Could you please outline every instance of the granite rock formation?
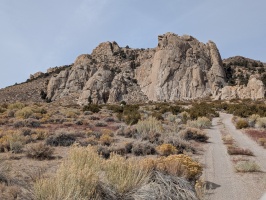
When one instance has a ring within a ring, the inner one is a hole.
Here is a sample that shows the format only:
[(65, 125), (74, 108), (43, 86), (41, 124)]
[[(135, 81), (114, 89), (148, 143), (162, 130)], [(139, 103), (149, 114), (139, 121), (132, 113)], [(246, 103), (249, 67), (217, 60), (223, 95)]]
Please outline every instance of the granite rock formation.
[(218, 50), (215, 44), (210, 41), (206, 44), (200, 42), (191, 36), (186, 35), (181, 36), (171, 33), (158, 36), (158, 47), (150, 49), (132, 49), (128, 47), (123, 48), (118, 46), (117, 42), (108, 42), (102, 43), (94, 49), (91, 55), (85, 54), (78, 57), (72, 67), (62, 71), (57, 75), (51, 78), (47, 87), (47, 98), (52, 101), (74, 95), (80, 105), (87, 104), (89, 99), (94, 103), (114, 103), (124, 100), (131, 103), (138, 102), (144, 102), (149, 100), (156, 101), (169, 101), (201, 98), (219, 95), (219, 90), (226, 85), (225, 76), (221, 58)]

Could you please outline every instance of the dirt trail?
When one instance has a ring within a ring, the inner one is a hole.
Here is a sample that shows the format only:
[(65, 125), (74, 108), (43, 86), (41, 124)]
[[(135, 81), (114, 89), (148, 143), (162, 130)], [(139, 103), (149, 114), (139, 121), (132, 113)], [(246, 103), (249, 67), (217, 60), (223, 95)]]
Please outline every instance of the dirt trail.
[[(260, 147), (248, 137), (236, 129), (235, 128), (231, 121), (232, 115), (221, 113), (219, 118), (214, 118), (212, 122), (212, 128), (208, 129), (209, 143), (204, 158), (205, 165), (203, 177), (206, 182), (206, 195), (205, 199), (216, 200), (253, 200), (260, 199), (266, 191), (266, 176), (264, 172), (266, 172), (265, 163), (266, 165), (266, 150)], [(256, 163), (259, 164), (263, 172), (253, 173), (235, 173), (234, 166), (232, 159), (227, 153), (226, 146), (223, 144), (222, 139), (221, 130), (226, 131), (232, 135), (239, 147), (248, 148), (256, 155), (250, 159), (255, 159)]]

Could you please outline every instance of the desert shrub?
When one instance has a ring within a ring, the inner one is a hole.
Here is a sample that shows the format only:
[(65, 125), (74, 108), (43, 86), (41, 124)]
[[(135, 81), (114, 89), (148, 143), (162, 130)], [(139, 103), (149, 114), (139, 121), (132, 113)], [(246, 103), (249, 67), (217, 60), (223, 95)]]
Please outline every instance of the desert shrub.
[(246, 155), (251, 156), (255, 155), (248, 149), (245, 149), (235, 146), (232, 145), (227, 147), (227, 151), (229, 155)]
[(127, 127), (123, 126), (119, 128), (116, 132), (117, 135), (126, 137), (127, 138), (133, 138), (131, 137), (136, 138), (137, 136), (137, 131), (135, 127), (129, 126)]
[(102, 107), (100, 105), (96, 104), (90, 104), (83, 107), (83, 109), (84, 113), (86, 111), (90, 111), (94, 113), (98, 113)]
[(255, 127), (255, 125), (257, 122), (257, 121), (260, 117), (260, 116), (256, 114), (252, 114), (252, 115), (248, 117), (248, 121), (249, 127)]
[(240, 118), (239, 118), (236, 123), (236, 128), (239, 129), (247, 128), (249, 125), (246, 119)]
[(157, 137), (162, 131), (162, 123), (158, 120), (153, 117), (149, 117), (148, 119), (142, 120), (137, 123), (135, 127), (136, 127), (138, 135), (144, 139), (155, 140), (157, 139), (153, 137)]
[(152, 155), (156, 153), (156, 151), (154, 145), (148, 142), (134, 142), (132, 145), (132, 153), (137, 156), (139, 156)]
[(234, 142), (234, 141), (231, 135), (227, 134), (228, 135), (224, 135), (222, 138), (224, 144), (228, 145), (232, 145)]
[(262, 117), (266, 117), (266, 106), (263, 104), (262, 104), (255, 102), (256, 103), (249, 102), (245, 102), (247, 103), (229, 104), (223, 104), (225, 105), (224, 107), (227, 112), (236, 116), (243, 117), (241, 118), (246, 118), (252, 115), (252, 114), (256, 114), (261, 116)]
[(0, 151), (2, 152), (7, 151), (11, 151), (15, 153), (19, 153), (22, 152), (22, 149), (25, 143), (25, 138), (18, 133), (16, 132), (10, 131), (6, 133), (5, 134), (5, 135), (0, 138)]
[(2, 107), (0, 107), (0, 113), (4, 113), (7, 109)]
[(111, 136), (107, 134), (103, 134), (100, 138), (99, 140), (102, 145), (104, 145), (109, 146), (114, 140)]
[(31, 107), (25, 107), (21, 109), (17, 111), (16, 110), (15, 116), (19, 118), (26, 119), (30, 117), (32, 117), (30, 116), (34, 113)]
[(191, 127), (203, 129), (204, 128), (210, 128), (211, 126), (211, 121), (206, 117), (198, 117), (197, 120), (192, 121), (188, 121), (187, 124), (187, 125)]
[(95, 124), (96, 127), (106, 127), (107, 125), (107, 123), (103, 121), (97, 121)]
[(152, 178), (149, 183), (140, 188), (132, 195), (133, 197), (132, 199), (146, 200), (147, 199), (181, 199), (198, 200), (197, 196), (195, 193), (193, 186), (188, 181), (181, 177), (167, 175), (167, 174), (156, 171), (153, 174)]
[(136, 159), (126, 159), (120, 156), (113, 154), (112, 154), (110, 159), (106, 161), (106, 163), (104, 167), (106, 178), (108, 182), (108, 187), (115, 191), (117, 197), (121, 199), (125, 199), (126, 194), (139, 188), (148, 182), (151, 174), (150, 169), (147, 168), (142, 166)]
[(26, 126), (25, 121), (19, 120), (20, 121), (15, 121), (13, 124), (14, 128), (26, 127), (24, 126)]
[(116, 114), (117, 112), (117, 117), (120, 121), (124, 121), (127, 124), (132, 125), (137, 123), (141, 117), (141, 116), (138, 110), (139, 110), (139, 105), (128, 105), (120, 106), (114, 105), (111, 105), (107, 106), (107, 109), (114, 111)]
[(240, 161), (242, 162), (238, 162), (235, 166), (236, 171), (239, 172), (256, 172), (260, 171), (260, 169), (259, 165), (254, 162), (250, 161)]
[(52, 157), (54, 150), (54, 149), (47, 145), (43, 143), (34, 143), (32, 144), (28, 144), (25, 149), (26, 156), (30, 158), (39, 159), (39, 160), (48, 159)]
[(100, 145), (97, 147), (97, 153), (101, 156), (106, 159), (109, 159), (111, 152), (108, 147)]
[(21, 109), (25, 107), (25, 104), (18, 102), (14, 103), (8, 105), (8, 109), (13, 110), (17, 109)]
[(173, 145), (169, 144), (163, 144), (158, 146), (157, 145), (156, 150), (158, 153), (159, 154), (163, 156), (167, 156), (173, 154), (174, 154), (178, 151), (177, 150)]
[(115, 121), (113, 117), (108, 117), (103, 120), (106, 122), (114, 122)]
[(62, 130), (57, 130), (59, 131), (56, 131), (54, 135), (50, 135), (46, 140), (46, 144), (52, 146), (69, 146), (73, 144), (76, 140), (72, 133), (70, 133), (66, 131)]
[(256, 121), (255, 127), (258, 128), (266, 128), (266, 117), (261, 117), (263, 118), (258, 118)]
[(46, 179), (42, 178), (36, 181), (34, 185), (34, 189), (35, 199), (39, 200), (56, 199), (97, 199), (97, 193), (96, 189), (98, 184), (99, 178), (99, 171), (101, 164), (101, 160), (98, 156), (96, 152), (88, 148), (75, 147), (70, 150), (69, 155), (67, 160), (62, 163), (54, 176)]
[(183, 154), (178, 154), (180, 155), (171, 155), (167, 157), (161, 157), (152, 161), (151, 163), (148, 163), (148, 165), (153, 165), (152, 167), (159, 171), (166, 173), (173, 176), (183, 177), (189, 180), (195, 180), (201, 175), (202, 171), (202, 166), (198, 163), (188, 156)]
[(0, 183), (0, 196), (2, 200), (14, 200), (19, 198), (17, 197), (22, 197), (22, 192), (20, 188), (18, 186), (14, 185), (7, 185), (3, 183)]
[(188, 123), (187, 122), (190, 118), (189, 113), (185, 111), (184, 111), (180, 113), (179, 112), (178, 117), (182, 118), (181, 119), (181, 122), (184, 124)]
[(180, 138), (184, 139), (185, 140), (194, 140), (200, 142), (206, 142), (208, 139), (208, 137), (205, 132), (199, 129), (195, 128), (186, 128), (186, 129), (181, 131), (179, 134)]
[(207, 118), (217, 117), (218, 115), (218, 113), (216, 112), (214, 107), (210, 104), (203, 102), (199, 103), (196, 103), (192, 104), (192, 107), (186, 110), (187, 114), (188, 112), (190, 117), (193, 121), (194, 120), (200, 117), (209, 117)]
[(264, 146), (262, 147), (266, 147), (266, 138), (259, 138), (258, 141), (259, 145)]
[(192, 146), (190, 142), (179, 137), (175, 136), (169, 136), (165, 138), (164, 137), (164, 142), (172, 145), (176, 148), (177, 152), (177, 154), (184, 153), (184, 151), (189, 152), (195, 153), (196, 151), (196, 149)]
[(100, 118), (96, 116), (92, 115), (87, 117), (89, 118), (87, 119), (92, 120), (100, 120)]

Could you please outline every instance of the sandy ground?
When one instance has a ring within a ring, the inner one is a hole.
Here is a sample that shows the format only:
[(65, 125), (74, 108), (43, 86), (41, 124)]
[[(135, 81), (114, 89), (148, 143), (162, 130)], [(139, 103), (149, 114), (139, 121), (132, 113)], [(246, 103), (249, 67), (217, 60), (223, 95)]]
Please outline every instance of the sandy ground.
[[(205, 199), (216, 200), (251, 200), (262, 199), (263, 194), (266, 193), (266, 150), (261, 147), (240, 131), (235, 129), (235, 126), (231, 123), (232, 115), (221, 113), (219, 118), (214, 118), (212, 122), (212, 128), (207, 130), (208, 134), (210, 138), (204, 158), (205, 167), (204, 169), (203, 178), (206, 183)], [(260, 165), (262, 172), (250, 173), (237, 173), (234, 168), (234, 164), (231, 160), (236, 156), (229, 156), (227, 153), (226, 146), (223, 144), (222, 139), (221, 131), (230, 133), (233, 137), (239, 147), (249, 149), (254, 153), (255, 157), (250, 157), (247, 159), (253, 160)]]

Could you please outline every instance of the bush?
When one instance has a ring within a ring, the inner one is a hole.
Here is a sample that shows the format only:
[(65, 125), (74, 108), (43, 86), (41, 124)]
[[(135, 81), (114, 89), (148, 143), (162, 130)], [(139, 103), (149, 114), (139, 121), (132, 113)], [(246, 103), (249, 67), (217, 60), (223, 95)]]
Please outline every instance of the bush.
[(231, 135), (228, 134), (222, 137), (222, 139), (224, 144), (228, 145), (232, 145), (234, 142), (234, 141)]
[(99, 172), (101, 164), (101, 160), (98, 156), (96, 152), (90, 149), (89, 149), (75, 147), (70, 150), (68, 159), (62, 163), (54, 176), (49, 178), (44, 179), (44, 178), (37, 180), (34, 185), (34, 190), (36, 200), (59, 199), (94, 199), (97, 197), (96, 190), (98, 184), (99, 178)]
[(188, 120), (187, 125), (194, 128), (201, 128), (199, 129), (210, 128), (211, 126), (211, 121), (206, 117), (200, 117), (196, 120), (193, 121), (189, 121)]
[(83, 107), (83, 109), (84, 113), (86, 111), (90, 111), (94, 113), (98, 113), (100, 111), (101, 107), (100, 105), (96, 104), (90, 104)]
[(156, 147), (156, 151), (161, 155), (163, 156), (167, 156), (173, 154), (175, 154), (177, 151), (175, 147), (173, 145), (169, 144), (163, 144), (161, 145)]
[(247, 128), (249, 125), (246, 119), (241, 118), (237, 120), (236, 124), (236, 128), (239, 129)]
[(116, 195), (114, 196), (121, 197), (117, 199), (126, 199), (122, 197), (128, 193), (135, 190), (143, 185), (147, 183), (150, 177), (150, 170), (144, 167), (135, 159), (126, 159), (120, 156), (113, 154), (112, 154), (110, 159), (108, 160), (104, 166), (105, 173), (107, 181), (108, 181), (108, 187), (115, 191)]
[(135, 127), (136, 127), (138, 135), (142, 138), (146, 140), (147, 139), (152, 141), (156, 141), (157, 137), (158, 139), (158, 133), (159, 135), (162, 131), (162, 123), (158, 120), (153, 117), (149, 117), (149, 118), (138, 122)]
[(231, 155), (246, 155), (251, 156), (255, 155), (248, 149), (245, 149), (234, 146), (228, 146), (227, 149), (228, 154)]
[(195, 128), (186, 128), (186, 129), (180, 132), (179, 135), (182, 139), (187, 140), (194, 140), (200, 142), (206, 142), (208, 139), (209, 138), (206, 134), (206, 133), (199, 129)]
[(48, 159), (52, 157), (54, 150), (54, 149), (50, 147), (43, 143), (35, 143), (33, 144), (28, 144), (25, 149), (26, 156), (30, 158), (39, 159), (39, 160)]
[(28, 107), (26, 107), (22, 108), (22, 109), (17, 111), (15, 114), (15, 116), (19, 118), (26, 119), (30, 117), (34, 112), (33, 112), (32, 108)]
[(266, 117), (262, 117), (264, 118), (258, 118), (256, 121), (255, 127), (258, 128), (266, 128)]
[(249, 116), (248, 121), (249, 127), (255, 127), (255, 125), (257, 122), (257, 121), (260, 117), (260, 116), (256, 114), (252, 114), (254, 115)]
[(195, 180), (201, 175), (202, 171), (202, 166), (198, 163), (194, 161), (189, 156), (182, 154), (178, 154), (180, 155), (171, 155), (167, 157), (162, 157), (152, 161), (152, 163), (153, 167), (157, 170), (174, 176), (183, 177), (189, 180)]
[(243, 162), (238, 162), (235, 167), (236, 171), (239, 172), (256, 172), (260, 171), (260, 167), (254, 162), (248, 161), (241, 161)]
[(148, 142), (134, 142), (132, 146), (132, 153), (137, 156), (141, 156), (152, 155), (156, 153), (156, 151), (153, 144), (152, 144)]
[(73, 134), (66, 132), (65, 132), (62, 130), (58, 130), (54, 135), (50, 135), (46, 140), (46, 144), (52, 146), (69, 146), (73, 144), (76, 140), (74, 136), (73, 135)]
[(102, 145), (107, 145), (108, 146), (112, 143), (114, 139), (109, 135), (107, 134), (103, 134), (100, 138), (99, 140)]

